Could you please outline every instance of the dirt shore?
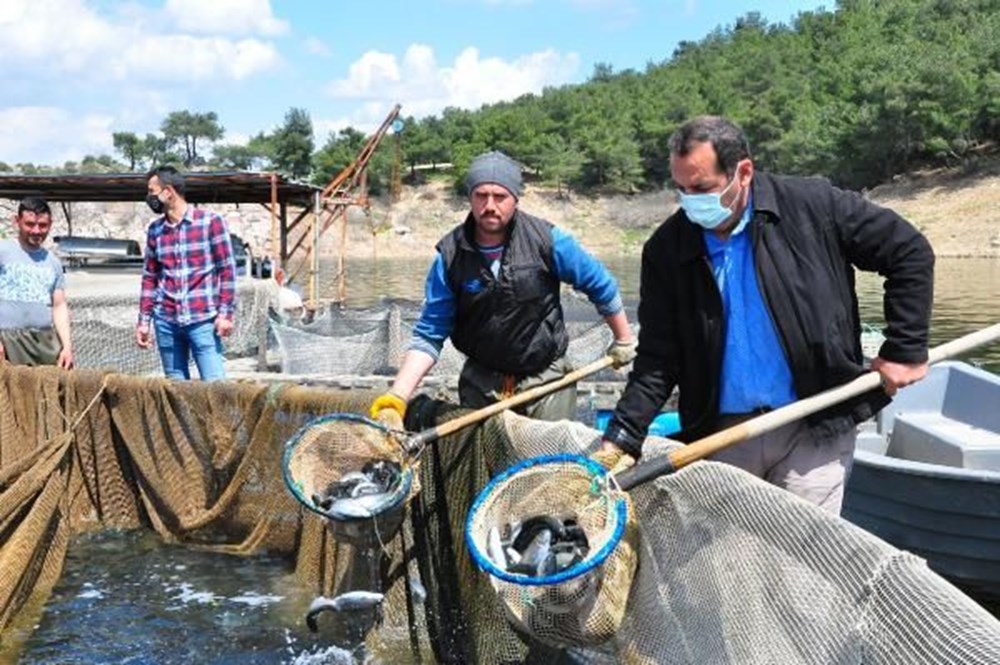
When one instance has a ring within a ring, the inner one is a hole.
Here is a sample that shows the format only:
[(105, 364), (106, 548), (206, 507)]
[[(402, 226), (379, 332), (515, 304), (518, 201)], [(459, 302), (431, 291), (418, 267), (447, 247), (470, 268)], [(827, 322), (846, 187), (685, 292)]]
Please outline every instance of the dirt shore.
[[(941, 169), (913, 174), (865, 193), (870, 199), (901, 214), (925, 234), (940, 257), (1000, 257), (1000, 160), (981, 167), (973, 174), (957, 169)], [(560, 196), (555, 190), (529, 186), (520, 203), (523, 210), (547, 219), (574, 234), (591, 251), (602, 256), (639, 253), (643, 242), (676, 207), (674, 194), (669, 190), (630, 196), (594, 197), (580, 195)], [(369, 218), (358, 211), (351, 216), (347, 247), (350, 256), (430, 256), (438, 239), (462, 219), (467, 211), (466, 202), (441, 181), (416, 188), (405, 188), (400, 201), (390, 207), (382, 202), (375, 205)], [(326, 252), (336, 252), (332, 236), (323, 244)]]

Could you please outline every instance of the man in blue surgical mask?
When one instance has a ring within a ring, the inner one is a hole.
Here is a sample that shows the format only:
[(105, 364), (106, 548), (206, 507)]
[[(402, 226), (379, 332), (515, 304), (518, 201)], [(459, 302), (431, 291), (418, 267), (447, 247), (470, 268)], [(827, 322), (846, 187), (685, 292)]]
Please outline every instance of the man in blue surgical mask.
[(719, 452), (712, 459), (733, 464), (838, 514), (853, 454), (857, 423), (876, 414), (899, 388), (921, 379), (927, 373), (928, 331), (932, 300), (934, 255), (926, 239), (899, 215), (818, 178), (786, 177), (755, 171), (747, 140), (739, 127), (724, 118), (707, 116), (688, 121), (670, 139), (670, 168), (681, 206), (646, 241), (642, 256), (638, 356), (596, 457), (610, 467), (623, 468), (639, 455), (649, 424), (676, 387), (683, 430), (676, 438), (689, 442), (851, 380), (866, 371), (860, 345), (860, 325), (853, 268), (876, 271), (885, 277), (885, 342), (870, 366), (881, 374), (882, 388)]

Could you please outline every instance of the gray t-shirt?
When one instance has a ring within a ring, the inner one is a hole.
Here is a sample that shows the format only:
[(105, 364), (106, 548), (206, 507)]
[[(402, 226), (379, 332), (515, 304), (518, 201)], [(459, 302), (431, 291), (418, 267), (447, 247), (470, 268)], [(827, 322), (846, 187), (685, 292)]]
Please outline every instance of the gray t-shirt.
[(26, 251), (17, 239), (0, 241), (0, 329), (41, 328), (52, 327), (52, 296), (55, 290), (65, 289), (65, 281), (60, 260), (47, 250)]

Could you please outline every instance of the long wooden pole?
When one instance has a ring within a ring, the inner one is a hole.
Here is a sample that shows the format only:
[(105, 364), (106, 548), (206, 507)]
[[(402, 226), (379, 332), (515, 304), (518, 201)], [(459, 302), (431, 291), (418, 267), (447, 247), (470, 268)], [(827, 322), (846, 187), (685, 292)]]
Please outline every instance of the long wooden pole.
[[(869, 371), (850, 382), (780, 408), (721, 431), (675, 450), (666, 455), (648, 460), (634, 466), (616, 477), (618, 484), (626, 490), (684, 467), (735, 444), (771, 431), (829, 407), (879, 387), (881, 379), (879, 372)], [(961, 354), (1000, 339), (1000, 324), (995, 324), (986, 328), (941, 345), (930, 350), (928, 363), (932, 364)]]
[(608, 355), (581, 368), (568, 373), (559, 379), (529, 389), (515, 395), (416, 434), (409, 438), (404, 444), (409, 452), (414, 452), (426, 444), (504, 411), (535, 400), (573, 384), (588, 376), (613, 365), (613, 359)]

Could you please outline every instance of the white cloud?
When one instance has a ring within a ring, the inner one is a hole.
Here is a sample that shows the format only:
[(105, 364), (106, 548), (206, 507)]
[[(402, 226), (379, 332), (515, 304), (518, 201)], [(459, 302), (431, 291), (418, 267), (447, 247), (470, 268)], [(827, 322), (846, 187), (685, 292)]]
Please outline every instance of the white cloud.
[[(109, 5), (85, 0), (0, 0), (0, 87), (11, 92), (0, 114), (4, 119), (0, 134), (0, 159), (58, 165), (69, 159), (76, 161), (88, 153), (112, 152), (111, 130), (155, 131), (166, 113), (186, 105), (197, 92), (232, 81), (245, 81), (282, 64), (277, 48), (271, 41), (253, 36), (237, 37), (186, 33), (174, 27), (165, 10), (132, 3)], [(282, 30), (271, 19), (269, 4), (256, 4), (262, 18), (256, 23), (246, 21), (244, 10), (233, 10), (234, 25), (242, 32), (268, 33)], [(172, 5), (172, 11), (183, 9), (182, 5)]]
[(167, 0), (164, 9), (181, 30), (198, 33), (221, 34), (259, 34), (269, 36), (285, 34), (289, 29), (288, 22), (275, 18), (269, 0)]
[[(314, 139), (317, 148), (322, 147), (326, 142), (329, 136), (337, 133), (342, 129), (352, 126), (357, 127), (360, 125), (367, 129), (370, 124), (374, 128), (373, 119), (367, 116), (353, 120), (346, 116), (334, 118), (313, 118)], [(387, 114), (391, 107), (386, 107), (383, 111), (383, 116)], [(380, 122), (380, 119), (374, 122)]]
[(377, 51), (369, 51), (351, 65), (346, 78), (334, 81), (327, 88), (333, 98), (348, 100), (371, 100), (381, 112), (365, 119), (367, 123), (378, 123), (388, 109), (387, 104), (396, 100), (403, 105), (405, 114), (419, 117), (436, 113), (449, 106), (477, 108), (483, 104), (512, 99), (527, 93), (539, 93), (545, 86), (559, 85), (570, 81), (579, 69), (579, 57), (576, 53), (563, 54), (551, 49), (508, 60), (494, 57), (482, 58), (477, 48), (465, 48), (449, 66), (439, 66), (432, 47), (413, 43), (399, 60), (396, 55)]
[(114, 62), (110, 71), (115, 79), (141, 79), (150, 77), (162, 81), (205, 81), (217, 79), (242, 80), (274, 67), (280, 59), (274, 45), (253, 39), (235, 41), (219, 38), (199, 38), (186, 35), (153, 36), (126, 46), (120, 51), (121, 57)]
[(331, 56), (333, 52), (329, 45), (324, 41), (315, 37), (308, 37), (303, 44), (305, 51), (310, 54), (325, 58)]
[(133, 12), (114, 18), (105, 17), (92, 10), (83, 0), (3, 0), (0, 16), (0, 68), (9, 72), (29, 71), (36, 76), (50, 76), (62, 82), (70, 78), (74, 82), (114, 80), (136, 82), (173, 80), (242, 79), (273, 68), (281, 61), (274, 44), (249, 38), (236, 41), (219, 37), (198, 37), (180, 33), (170, 34), (148, 29), (157, 25), (141, 12)]
[(114, 119), (111, 115), (97, 114), (78, 115), (61, 108), (46, 106), (24, 106), (0, 109), (0, 154), (8, 164), (27, 162), (39, 164), (61, 165), (68, 160), (79, 161), (86, 154), (111, 154), (113, 149), (111, 135)]
[(219, 143), (226, 145), (232, 145), (247, 146), (251, 138), (249, 134), (237, 132), (231, 132), (227, 131), (223, 140)]

